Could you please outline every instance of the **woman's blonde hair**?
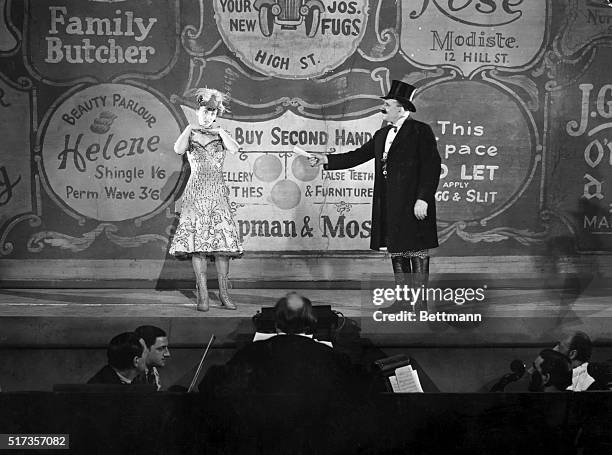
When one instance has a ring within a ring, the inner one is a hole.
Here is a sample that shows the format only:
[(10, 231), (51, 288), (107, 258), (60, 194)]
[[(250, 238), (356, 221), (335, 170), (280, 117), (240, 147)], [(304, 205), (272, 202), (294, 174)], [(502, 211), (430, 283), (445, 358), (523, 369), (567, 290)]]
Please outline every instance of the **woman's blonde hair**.
[(224, 103), (226, 100), (226, 96), (221, 92), (215, 89), (203, 88), (197, 88), (193, 93), (198, 107), (205, 106), (217, 109), (219, 114), (222, 114), (226, 109)]

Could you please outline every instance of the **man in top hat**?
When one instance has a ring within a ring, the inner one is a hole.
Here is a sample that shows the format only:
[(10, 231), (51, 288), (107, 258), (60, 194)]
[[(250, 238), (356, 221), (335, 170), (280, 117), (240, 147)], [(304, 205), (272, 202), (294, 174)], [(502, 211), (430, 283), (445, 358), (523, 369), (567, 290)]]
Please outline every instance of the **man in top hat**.
[(393, 80), (389, 94), (383, 97), (384, 105), (381, 111), (387, 125), (377, 131), (371, 139), (356, 150), (341, 154), (330, 154), (313, 153), (309, 161), (312, 166), (323, 164), (326, 170), (348, 169), (375, 158), (375, 172), (370, 249), (380, 251), (387, 251), (390, 255), (397, 285), (405, 285), (409, 276), (418, 277), (418, 281), (410, 283), (416, 287), (426, 283), (429, 270), (429, 250), (438, 246), (435, 199), (441, 168), (441, 162), (433, 130), (426, 124), (411, 118), (409, 113), (417, 111), (412, 101), (417, 88), (402, 81)]

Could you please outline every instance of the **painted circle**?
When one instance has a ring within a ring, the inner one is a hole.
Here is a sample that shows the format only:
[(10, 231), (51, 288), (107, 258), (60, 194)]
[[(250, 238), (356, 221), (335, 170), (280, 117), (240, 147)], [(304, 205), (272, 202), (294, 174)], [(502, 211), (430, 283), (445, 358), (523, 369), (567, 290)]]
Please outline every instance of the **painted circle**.
[(517, 193), (526, 186), (533, 162), (533, 149), (532, 134), (525, 113), (514, 98), (496, 88), (480, 81), (462, 81), (441, 83), (416, 93), (415, 104), (417, 108), (416, 118), (430, 125), (438, 141), (438, 150), (442, 159), (443, 174), (437, 190), (437, 216), (439, 220), (451, 222), (458, 221), (478, 220), (494, 214), (517, 197)]
[(265, 182), (271, 182), (279, 178), (282, 172), (282, 162), (277, 156), (266, 154), (256, 158), (253, 167), (253, 172), (258, 179)]
[(44, 131), (42, 142), (42, 162), (45, 177), (55, 196), (71, 209), (88, 218), (111, 222), (137, 218), (155, 211), (170, 197), (176, 188), (182, 167), (182, 160), (173, 152), (173, 144), (181, 131), (178, 123), (173, 114), (159, 98), (143, 89), (126, 84), (98, 84), (75, 92), (57, 106), (51, 115)]
[(294, 176), (299, 180), (305, 182), (314, 180), (319, 174), (319, 167), (312, 167), (309, 162), (307, 157), (303, 156), (297, 156), (293, 161), (291, 166), (291, 170)]
[(272, 188), (270, 194), (270, 199), (275, 205), (281, 209), (286, 210), (294, 208), (300, 203), (301, 197), (301, 192), (299, 186), (294, 182), (290, 180), (279, 180)]

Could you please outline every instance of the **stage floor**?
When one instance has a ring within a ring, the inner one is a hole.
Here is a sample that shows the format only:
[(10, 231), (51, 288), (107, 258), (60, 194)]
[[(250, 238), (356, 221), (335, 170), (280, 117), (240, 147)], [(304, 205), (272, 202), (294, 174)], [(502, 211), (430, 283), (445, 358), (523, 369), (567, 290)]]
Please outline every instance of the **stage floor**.
[[(238, 308), (235, 312), (212, 307), (209, 312), (195, 312), (195, 290), (107, 289), (0, 289), (0, 317), (10, 316), (127, 317), (149, 316), (166, 317), (252, 317), (258, 309), (274, 305), (277, 300), (288, 292), (296, 292), (309, 298), (314, 305), (330, 305), (348, 317), (359, 317), (362, 312), (362, 299), (366, 291), (351, 289), (333, 290), (293, 289), (231, 289), (230, 293)], [(546, 314), (561, 307), (584, 311), (596, 317), (612, 317), (612, 295), (608, 289), (587, 289), (578, 294), (559, 289), (504, 289), (488, 291), (487, 297), (493, 301), (488, 307), (491, 316), (504, 317), (514, 317), (520, 314), (539, 312)], [(208, 291), (212, 303), (219, 303), (217, 289)]]
[[(249, 337), (254, 331), (251, 319), (261, 307), (270, 307), (287, 292), (295, 291), (309, 297), (315, 305), (328, 305), (345, 316), (353, 330), (376, 344), (391, 345), (450, 346), (545, 344), (556, 340), (561, 334), (574, 330), (585, 330), (597, 342), (607, 344), (612, 342), (609, 326), (612, 321), (612, 295), (610, 290), (594, 285), (581, 290), (555, 289), (493, 289), (488, 291), (486, 304), (454, 305), (429, 305), (429, 314), (481, 314), (481, 321), (427, 321), (381, 322), (373, 319), (373, 312), (379, 308), (372, 305), (370, 292), (361, 290), (267, 289), (232, 289), (231, 294), (238, 307), (236, 312), (213, 307), (207, 312), (195, 312), (195, 294), (192, 290), (114, 289), (0, 289), (0, 318), (4, 333), (0, 338), (0, 346), (38, 346), (43, 343), (59, 346), (105, 346), (110, 336), (125, 326), (126, 330), (142, 323), (156, 324), (172, 332), (174, 345), (200, 346), (211, 332), (215, 332), (221, 343), (234, 344), (239, 337)], [(217, 290), (209, 290), (212, 301), (218, 301)]]
[[(105, 363), (108, 341), (118, 333), (134, 330), (138, 325), (149, 324), (159, 326), (167, 332), (172, 349), (172, 360), (164, 370), (164, 384), (188, 385), (211, 334), (217, 337), (206, 366), (225, 363), (240, 346), (252, 340), (255, 329), (251, 318), (263, 307), (270, 307), (288, 291), (296, 291), (310, 298), (315, 305), (329, 305), (347, 318), (334, 337), (334, 346), (349, 355), (354, 362), (369, 365), (377, 359), (400, 353), (409, 355), (421, 365), (421, 370), (441, 391), (462, 392), (486, 391), (507, 370), (511, 359), (522, 359), (529, 363), (541, 347), (552, 347), (563, 335), (576, 330), (586, 331), (596, 343), (596, 360), (607, 360), (612, 354), (612, 299), (610, 291), (597, 286), (590, 286), (578, 291), (565, 289), (494, 289), (489, 291), (489, 304), (479, 306), (471, 305), (431, 308), (432, 312), (467, 313), (482, 312), (482, 322), (424, 322), (376, 323), (372, 318), (371, 294), (357, 289), (328, 290), (300, 289), (234, 289), (230, 291), (238, 307), (237, 312), (213, 308), (207, 313), (196, 312), (194, 290), (157, 291), (149, 289), (0, 289), (0, 352), (4, 360), (0, 366), (0, 377), (3, 390), (50, 390), (55, 383), (83, 383)], [(216, 300), (217, 290), (209, 292)]]
[[(250, 318), (262, 307), (273, 306), (277, 300), (288, 292), (295, 291), (311, 299), (314, 305), (332, 305), (334, 309), (343, 313), (348, 317), (358, 317), (360, 313), (360, 290), (348, 290), (252, 289), (233, 289), (229, 291), (238, 308), (234, 311), (211, 307), (209, 312), (195, 312), (195, 290), (169, 290), (159, 291), (148, 289), (0, 289), (0, 316), (30, 316), (34, 317), (53, 316), (80, 317), (165, 317), (169, 318), (182, 317), (207, 318)], [(212, 304), (219, 304), (217, 289), (208, 291)]]

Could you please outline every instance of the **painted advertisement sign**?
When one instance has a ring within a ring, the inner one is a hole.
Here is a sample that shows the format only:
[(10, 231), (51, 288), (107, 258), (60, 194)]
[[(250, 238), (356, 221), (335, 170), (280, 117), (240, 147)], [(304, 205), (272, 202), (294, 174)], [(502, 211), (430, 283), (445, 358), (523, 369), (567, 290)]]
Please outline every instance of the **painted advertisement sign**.
[(483, 67), (498, 67), (515, 68), (524, 66), (534, 59), (544, 43), (548, 2), (544, 0), (533, 1), (517, 0), (486, 0), (466, 1), (444, 0), (419, 0), (412, 2), (402, 2), (402, 16), (401, 47), (407, 59), (417, 66), (432, 66), (443, 65), (456, 68), (466, 77)]
[(569, 11), (560, 41), (559, 51), (563, 55), (568, 56), (576, 53), (583, 49), (588, 48), (598, 42), (602, 42), (612, 43), (612, 5), (606, 0), (586, 0), (582, 1), (572, 1), (568, 6)]
[(419, 92), (415, 98), (418, 109), (417, 116), (430, 124), (438, 140), (438, 147), (442, 160), (442, 172), (437, 194), (438, 219), (449, 222), (458, 221), (481, 220), (492, 216), (516, 200), (520, 191), (526, 184), (534, 163), (532, 134), (526, 119), (517, 102), (509, 96), (493, 86), (478, 81), (457, 81), (442, 83)]
[(30, 97), (27, 92), (19, 91), (0, 77), (0, 115), (2, 119), (0, 123), (0, 137), (2, 137), (2, 145), (0, 149), (0, 226), (15, 216), (32, 210), (30, 158)]
[(335, 0), (331, 1), (311, 0), (213, 0), (216, 21), (219, 32), (228, 48), (232, 51), (249, 67), (261, 73), (282, 78), (303, 79), (321, 75), (339, 66), (355, 51), (365, 32), (368, 14), (368, 0)]
[(156, 0), (145, 2), (126, 0), (109, 2), (70, 0), (37, 0), (26, 2), (27, 30), (26, 34), (27, 44), (24, 48), (26, 58), (33, 74), (38, 77), (60, 82), (86, 77), (98, 80), (108, 80), (120, 74), (154, 75), (158, 77), (173, 65), (178, 48), (178, 5), (176, 1)]
[(180, 131), (179, 125), (172, 112), (155, 95), (141, 88), (124, 84), (99, 84), (75, 91), (53, 108), (45, 128), (41, 142), (43, 166), (47, 183), (60, 204), (85, 217), (101, 221), (119, 221), (136, 218), (153, 212), (172, 196), (179, 180), (182, 162), (173, 150), (173, 144)]
[[(369, 140), (382, 123), (379, 114), (352, 121), (325, 121), (303, 118), (286, 111), (282, 116), (273, 120), (246, 123), (225, 119), (218, 121), (243, 148), (244, 153), (226, 156), (224, 171), (231, 201), (236, 210), (236, 220), (246, 250), (363, 250), (369, 248), (371, 207), (374, 177), (372, 161), (355, 168), (342, 171), (325, 171), (320, 167), (312, 168), (305, 157), (291, 152), (296, 145), (306, 150), (325, 152), (331, 147), (341, 153), (352, 150)], [(184, 107), (187, 118), (195, 121), (195, 111)]]
[(609, 49), (600, 53), (589, 72), (565, 90), (557, 90), (551, 94), (551, 105), (555, 107), (550, 134), (551, 149), (554, 153), (554, 161), (550, 166), (551, 172), (550, 179), (552, 183), (549, 193), (549, 203), (552, 209), (569, 224), (572, 231), (576, 233), (579, 248), (586, 250), (606, 250), (610, 248), (612, 236), (612, 190), (609, 179), (612, 167), (612, 84), (608, 83), (609, 79), (609, 63), (612, 53)]

